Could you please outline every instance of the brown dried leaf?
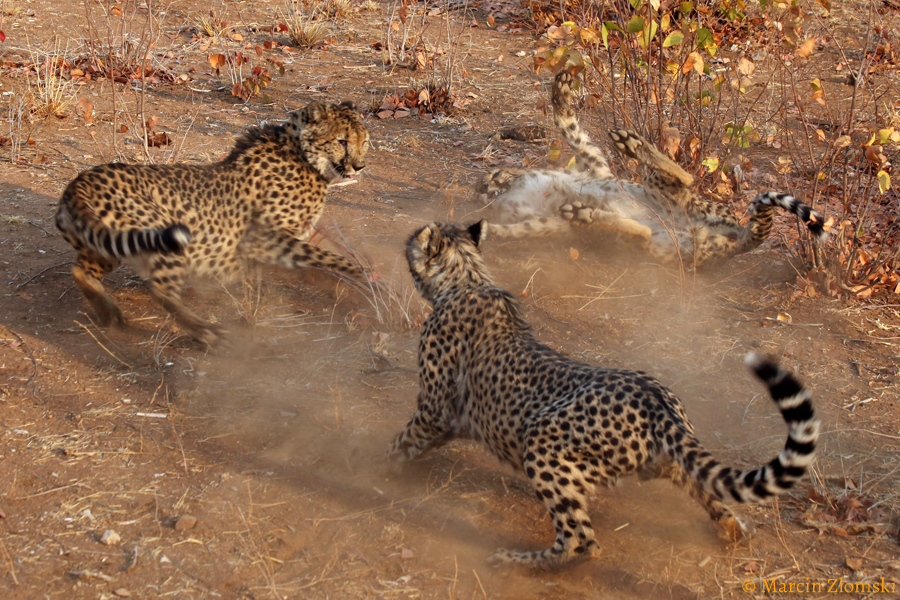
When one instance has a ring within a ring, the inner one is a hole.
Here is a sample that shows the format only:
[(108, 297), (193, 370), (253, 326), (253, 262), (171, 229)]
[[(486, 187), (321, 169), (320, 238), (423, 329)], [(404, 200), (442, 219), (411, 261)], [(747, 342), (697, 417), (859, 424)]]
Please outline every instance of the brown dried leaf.
[(812, 53), (815, 47), (816, 39), (813, 37), (808, 39), (801, 45), (797, 48), (796, 52), (800, 57), (804, 58), (808, 58)]
[(863, 559), (859, 558), (854, 558), (846, 557), (845, 560), (845, 565), (853, 571), (858, 571), (862, 570), (863, 566)]
[(154, 135), (148, 137), (148, 146), (153, 147), (158, 147), (170, 145), (173, 141), (169, 135), (165, 132), (161, 132)]
[(86, 125), (91, 125), (93, 121), (92, 112), (93, 114), (93, 102), (86, 98), (80, 98), (77, 103), (80, 110), (82, 114)]

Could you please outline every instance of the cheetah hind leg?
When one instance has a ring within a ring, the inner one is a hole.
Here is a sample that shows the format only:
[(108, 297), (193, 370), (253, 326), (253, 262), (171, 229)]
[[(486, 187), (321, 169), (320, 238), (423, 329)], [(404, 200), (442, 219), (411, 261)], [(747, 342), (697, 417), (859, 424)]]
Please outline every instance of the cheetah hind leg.
[(720, 533), (728, 542), (737, 543), (749, 539), (752, 534), (752, 527), (737, 517), (731, 509), (704, 490), (675, 462), (670, 462), (659, 470), (659, 476), (670, 479), (674, 484), (687, 490), (704, 508), (712, 520), (716, 522), (720, 528)]
[(80, 252), (72, 271), (76, 284), (93, 308), (97, 315), (100, 326), (104, 327), (115, 326), (120, 327), (126, 325), (126, 320), (121, 310), (106, 292), (101, 280), (106, 274), (115, 269), (118, 265), (97, 255)]
[(672, 160), (666, 156), (653, 145), (645, 140), (635, 132), (626, 130), (613, 130), (608, 133), (617, 150), (626, 156), (636, 159), (649, 168), (655, 170), (668, 179), (685, 188), (690, 188), (693, 184), (693, 177)]
[[(521, 566), (534, 569), (553, 570), (571, 566), (599, 555), (600, 550), (587, 510), (587, 491), (594, 486), (586, 482), (583, 473), (592, 471), (589, 465), (580, 465), (580, 460), (572, 456), (555, 453), (549, 453), (534, 442), (529, 442), (524, 467), (538, 496), (548, 509), (556, 529), (556, 540), (551, 548), (539, 551), (519, 551), (499, 548), (488, 559), (489, 564), (497, 567), (506, 566)], [(559, 461), (559, 466), (549, 471), (547, 464), (554, 462)], [(538, 463), (545, 465), (539, 468)]]
[(165, 310), (174, 317), (177, 324), (189, 335), (195, 339), (210, 346), (214, 345), (221, 340), (225, 332), (224, 328), (205, 321), (184, 305), (181, 296), (184, 285), (185, 264), (181, 257), (173, 256), (156, 256), (150, 263), (150, 274), (151, 294), (158, 300)]

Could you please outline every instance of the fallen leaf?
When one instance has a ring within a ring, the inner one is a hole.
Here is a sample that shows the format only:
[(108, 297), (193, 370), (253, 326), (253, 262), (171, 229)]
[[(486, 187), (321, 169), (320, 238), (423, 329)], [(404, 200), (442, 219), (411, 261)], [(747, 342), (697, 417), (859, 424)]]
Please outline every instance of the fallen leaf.
[(858, 571), (862, 570), (863, 566), (863, 559), (859, 558), (851, 558), (847, 557), (845, 560), (845, 565), (853, 571)]
[(93, 120), (92, 116), (93, 110), (93, 106), (92, 101), (86, 98), (80, 98), (77, 103), (79, 108), (81, 111), (86, 125), (91, 125)]
[(147, 143), (151, 147), (157, 147), (166, 146), (172, 144), (173, 140), (166, 132), (161, 132), (154, 135), (148, 137)]
[(578, 260), (580, 255), (578, 250), (574, 248), (570, 248), (568, 252), (569, 252), (569, 255), (572, 260)]
[(816, 39), (814, 37), (806, 40), (801, 46), (797, 48), (796, 53), (801, 57), (806, 58), (811, 55), (816, 43)]

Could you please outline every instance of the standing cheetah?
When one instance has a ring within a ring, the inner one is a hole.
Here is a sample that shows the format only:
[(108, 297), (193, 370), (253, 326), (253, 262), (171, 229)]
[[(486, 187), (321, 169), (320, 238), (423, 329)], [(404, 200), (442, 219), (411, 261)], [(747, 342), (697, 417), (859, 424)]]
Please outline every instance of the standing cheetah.
[(587, 510), (587, 496), (594, 487), (633, 472), (644, 478), (663, 476), (688, 489), (732, 540), (744, 536), (744, 526), (723, 502), (755, 503), (769, 499), (793, 486), (805, 473), (813, 459), (819, 428), (808, 392), (793, 375), (769, 361), (750, 356), (747, 363), (767, 386), (788, 427), (787, 441), (781, 453), (759, 469), (742, 471), (720, 464), (701, 445), (679, 399), (652, 376), (642, 372), (602, 368), (575, 361), (547, 347), (535, 338), (517, 299), (492, 283), (478, 247), (486, 232), (482, 221), (466, 229), (457, 225), (434, 223), (417, 231), (407, 243), (407, 257), (416, 288), (435, 308), (425, 323), (419, 345), (419, 394), (415, 413), (404, 430), (395, 438), (386, 455), (393, 460), (409, 460), (456, 437), (477, 439), (501, 460), (524, 472), (552, 516), (557, 539), (550, 549), (529, 552), (500, 549), (491, 556), (492, 563), (554, 569), (595, 554), (599, 549)]
[(290, 267), (327, 268), (346, 275), (359, 276), (361, 271), (348, 259), (307, 243), (323, 210), (328, 184), (363, 169), (370, 136), (353, 105), (314, 102), (290, 115), (286, 123), (252, 128), (238, 139), (230, 154), (220, 162), (203, 165), (147, 165), (105, 164), (82, 172), (65, 188), (56, 217), (56, 225), (78, 254), (72, 272), (77, 285), (97, 313), (102, 326), (125, 324), (123, 313), (105, 291), (100, 279), (123, 262), (131, 263), (150, 281), (152, 294), (188, 334), (211, 345), (221, 334), (220, 328), (205, 321), (184, 306), (181, 296), (186, 276), (200, 275), (226, 282), (241, 277), (247, 259)]
[(581, 129), (571, 103), (574, 77), (564, 69), (555, 78), (552, 91), (553, 116), (556, 126), (575, 153), (576, 165), (574, 171), (499, 169), (485, 176), (477, 191), (483, 202), (491, 206), (499, 220), (513, 222), (507, 225), (490, 224), (490, 232), (499, 237), (517, 237), (547, 235), (567, 231), (574, 225), (604, 230), (636, 238), (658, 259), (668, 262), (681, 257), (685, 264), (694, 267), (709, 265), (756, 248), (768, 238), (772, 228), (774, 207), (778, 206), (797, 215), (807, 226), (814, 237), (821, 240), (826, 236), (820, 215), (791, 195), (772, 192), (760, 194), (751, 202), (749, 223), (744, 227), (728, 207), (709, 201), (692, 191), (693, 177), (636, 133), (624, 130), (613, 130), (609, 134), (617, 150), (654, 171), (640, 184), (615, 178), (603, 153)]

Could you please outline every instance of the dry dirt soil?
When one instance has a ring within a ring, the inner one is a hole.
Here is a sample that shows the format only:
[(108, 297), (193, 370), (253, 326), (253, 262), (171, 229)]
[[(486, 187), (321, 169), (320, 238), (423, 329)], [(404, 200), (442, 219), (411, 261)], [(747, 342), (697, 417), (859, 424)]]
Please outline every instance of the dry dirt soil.
[[(526, 483), (473, 444), (453, 443), (397, 474), (387, 469), (382, 452), (413, 411), (416, 395), (415, 352), (419, 326), (427, 310), (412, 287), (400, 253), (410, 231), (432, 219), (470, 221), (480, 217), (471, 186), (492, 166), (545, 156), (546, 145), (488, 141), (499, 127), (549, 123), (536, 107), (547, 96), (547, 77), (531, 70), (532, 36), (490, 28), (484, 12), (454, 9), (448, 22), (463, 29), (457, 94), (467, 105), (444, 120), (365, 118), (375, 144), (358, 185), (334, 188), (320, 226), (334, 245), (350, 244), (375, 264), (387, 292), (376, 302), (323, 273), (262, 270), (241, 287), (191, 287), (186, 301), (230, 330), (229, 345), (207, 350), (180, 334), (133, 272), (121, 268), (105, 281), (133, 325), (128, 331), (99, 330), (69, 274), (73, 255), (52, 222), (59, 195), (79, 170), (110, 160), (146, 160), (134, 132), (143, 110), (176, 144), (150, 149), (152, 160), (210, 161), (222, 157), (242, 130), (315, 100), (354, 100), (366, 108), (423, 81), (421, 73), (382, 67), (377, 49), (391, 5), (381, 2), (334, 22), (328, 43), (314, 50), (265, 50), (286, 65), (266, 90), (274, 104), (231, 97), (227, 76), (209, 68), (210, 41), (192, 30), (211, 8), (255, 44), (272, 38), (252, 23), (272, 24), (281, 3), (199, 3), (177, 0), (162, 7), (153, 61), (176, 79), (146, 86), (81, 79), (69, 91), (93, 102), (92, 126), (73, 103), (59, 117), (34, 123), (20, 162), (0, 161), (0, 596), (7, 600), (39, 598), (188, 597), (247, 598), (764, 598), (763, 582), (821, 583), (823, 592), (792, 597), (864, 597), (858, 593), (827, 594), (828, 581), (900, 583), (897, 537), (899, 423), (897, 386), (900, 325), (896, 296), (858, 301), (798, 295), (787, 235), (795, 226), (785, 217), (764, 247), (711, 272), (686, 275), (653, 263), (619, 242), (590, 235), (485, 243), (486, 260), (500, 284), (520, 295), (538, 336), (571, 356), (602, 365), (648, 370), (681, 396), (704, 444), (718, 457), (741, 468), (756, 465), (777, 453), (786, 434), (781, 419), (741, 361), (750, 350), (776, 354), (810, 386), (825, 426), (811, 478), (770, 506), (736, 508), (757, 529), (751, 543), (730, 547), (691, 498), (664, 482), (625, 481), (592, 497), (591, 514), (602, 548), (602, 557), (560, 573), (494, 571), (484, 561), (496, 547), (538, 549), (552, 544), (552, 525)], [(105, 37), (106, 20), (95, 2), (95, 31), (87, 25), (85, 5), (71, 0), (20, 0), (5, 4), (2, 97), (13, 98), (29, 85), (18, 64), (54, 47), (71, 57), (88, 56), (90, 35)], [(437, 11), (433, 36), (446, 19)]]

